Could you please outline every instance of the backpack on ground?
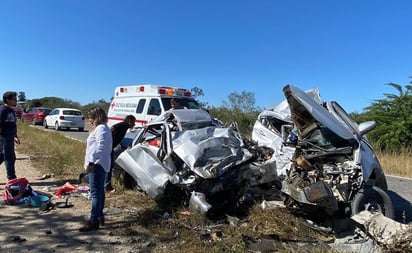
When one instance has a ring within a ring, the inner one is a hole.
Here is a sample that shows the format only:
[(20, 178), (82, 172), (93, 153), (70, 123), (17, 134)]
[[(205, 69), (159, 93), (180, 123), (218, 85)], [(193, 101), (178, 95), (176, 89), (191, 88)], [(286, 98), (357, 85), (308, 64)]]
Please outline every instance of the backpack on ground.
[(18, 178), (14, 179), (8, 180), (5, 186), (3, 193), (2, 192), (3, 200), (8, 204), (14, 204), (18, 203), (18, 200), (23, 197), (27, 195), (27, 192), (29, 187), (29, 183), (27, 179), (25, 178)]

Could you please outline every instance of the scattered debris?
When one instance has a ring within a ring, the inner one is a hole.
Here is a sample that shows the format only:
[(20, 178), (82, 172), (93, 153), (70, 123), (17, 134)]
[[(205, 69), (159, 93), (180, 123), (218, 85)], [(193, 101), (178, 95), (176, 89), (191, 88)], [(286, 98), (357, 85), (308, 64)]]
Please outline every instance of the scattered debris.
[(27, 241), (28, 240), (17, 235), (14, 236), (10, 236), (8, 239), (9, 241), (14, 242), (18, 242), (18, 243)]
[(412, 250), (412, 244), (410, 243), (412, 238), (412, 228), (410, 224), (409, 225), (400, 223), (386, 217), (380, 212), (375, 212), (363, 211), (351, 217), (353, 221), (370, 236), (381, 245), (396, 245), (396, 243), (401, 243), (408, 242), (410, 247), (409, 249)]
[(55, 176), (54, 175), (53, 173), (49, 174), (45, 174), (38, 178), (36, 179), (40, 180), (44, 180)]

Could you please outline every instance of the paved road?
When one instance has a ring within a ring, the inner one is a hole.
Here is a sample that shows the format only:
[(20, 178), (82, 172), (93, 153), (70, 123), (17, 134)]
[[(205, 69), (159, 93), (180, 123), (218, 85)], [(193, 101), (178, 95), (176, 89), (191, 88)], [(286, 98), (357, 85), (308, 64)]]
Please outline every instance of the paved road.
[(411, 206), (412, 200), (412, 179), (401, 177), (387, 175), (388, 189), (388, 193), (393, 203), (395, 210), (396, 220), (403, 223), (404, 222), (408, 223), (412, 221), (412, 204)]
[[(403, 223), (404, 222), (408, 223), (412, 221), (412, 179), (388, 175), (387, 174), (388, 188), (388, 193), (393, 203), (395, 210), (396, 220)], [(85, 130), (82, 132), (77, 131), (77, 129), (69, 130), (63, 130), (59, 132), (71, 138), (79, 140), (85, 142), (87, 138), (88, 134), (88, 125), (86, 124)], [(44, 129), (50, 131), (56, 131), (53, 129)], [(43, 129), (45, 127), (40, 126), (35, 126)]]
[[(86, 123), (84, 131), (78, 131), (77, 128), (74, 128), (69, 130), (63, 129), (57, 132), (71, 138), (82, 141), (82, 142), (86, 142), (87, 136), (88, 138), (88, 132), (90, 125)], [(55, 128), (49, 128), (47, 129), (43, 127), (45, 126), (39, 125), (34, 126), (34, 127), (45, 130), (46, 131), (56, 132), (57, 131), (53, 129)]]

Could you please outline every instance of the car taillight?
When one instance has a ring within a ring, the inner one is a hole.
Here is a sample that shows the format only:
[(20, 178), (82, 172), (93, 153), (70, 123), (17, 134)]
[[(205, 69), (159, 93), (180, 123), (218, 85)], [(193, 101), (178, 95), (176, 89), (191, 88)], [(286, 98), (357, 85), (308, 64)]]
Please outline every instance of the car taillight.
[(59, 118), (60, 120), (64, 120), (64, 116), (60, 116)]

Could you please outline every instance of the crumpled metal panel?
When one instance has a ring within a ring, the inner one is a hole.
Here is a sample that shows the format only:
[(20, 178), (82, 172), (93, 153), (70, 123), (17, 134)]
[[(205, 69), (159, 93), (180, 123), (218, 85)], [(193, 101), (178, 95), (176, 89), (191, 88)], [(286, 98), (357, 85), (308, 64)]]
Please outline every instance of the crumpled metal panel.
[[(296, 126), (299, 130), (299, 133), (303, 135), (302, 138), (308, 131), (305, 129), (306, 125), (299, 124), (299, 119), (304, 119), (309, 116), (313, 117), (313, 121), (316, 122), (316, 121), (328, 128), (332, 131), (339, 136), (344, 139), (350, 140), (355, 138), (354, 134), (346, 127), (339, 122), (335, 117), (316, 101), (307, 94), (301, 90), (291, 85), (286, 85), (283, 90), (287, 99), (289, 103), (290, 109)], [(306, 121), (305, 124), (309, 124)]]
[(120, 154), (116, 161), (117, 164), (121, 167), (135, 179), (141, 189), (147, 193), (151, 198), (157, 199), (162, 196), (167, 183), (172, 175), (172, 170), (164, 166), (156, 156), (154, 153), (155, 149), (151, 147), (142, 145), (136, 145)]
[(291, 146), (287, 146), (283, 145), (284, 140), (281, 136), (276, 134), (263, 125), (258, 119), (253, 127), (252, 138), (253, 140), (257, 141), (260, 146), (265, 146), (270, 147), (274, 150), (274, 154), (270, 160), (276, 162), (277, 176), (281, 176), (285, 177), (287, 172), (290, 168), (292, 159), (295, 152), (295, 147)]
[(179, 109), (175, 110), (170, 110), (161, 115), (151, 122), (164, 122), (170, 119), (174, 119), (178, 126), (180, 131), (190, 129), (195, 129), (209, 126), (213, 125), (213, 120), (209, 114), (205, 111), (200, 109)]
[(239, 134), (230, 128), (205, 127), (205, 128), (177, 132), (172, 140), (174, 153), (178, 156), (189, 166), (191, 170), (205, 179), (218, 177), (231, 167), (242, 163), (252, 158), (252, 155), (244, 146), (243, 140)]

